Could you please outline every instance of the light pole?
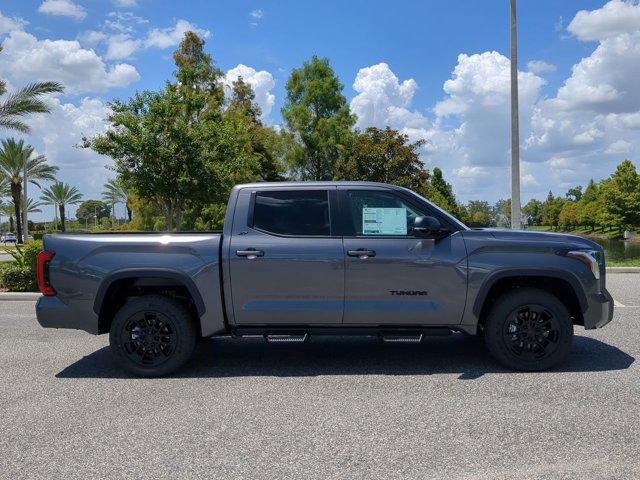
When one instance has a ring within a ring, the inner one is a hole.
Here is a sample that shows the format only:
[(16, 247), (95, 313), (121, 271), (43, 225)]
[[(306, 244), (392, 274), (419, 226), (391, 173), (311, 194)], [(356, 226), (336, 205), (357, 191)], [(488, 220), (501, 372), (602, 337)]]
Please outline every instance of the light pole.
[(520, 178), (519, 149), (519, 120), (518, 97), (518, 78), (517, 55), (517, 41), (516, 0), (510, 0), (510, 25), (511, 47), (511, 144), (511, 229), (521, 229)]
[(27, 184), (28, 184), (27, 177), (27, 162), (25, 159), (23, 166), (23, 208), (22, 215), (23, 219), (22, 221), (23, 225), (22, 230), (22, 242), (24, 245), (27, 241), (28, 235), (28, 213), (27, 211), (28, 207)]

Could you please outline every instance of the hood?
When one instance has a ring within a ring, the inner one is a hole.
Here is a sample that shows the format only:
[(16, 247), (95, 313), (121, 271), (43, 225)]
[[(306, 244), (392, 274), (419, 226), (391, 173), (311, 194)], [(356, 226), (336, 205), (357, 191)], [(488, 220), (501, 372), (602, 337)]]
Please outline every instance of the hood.
[(468, 230), (463, 233), (465, 237), (476, 237), (492, 238), (502, 241), (518, 243), (534, 244), (561, 248), (590, 249), (602, 250), (602, 247), (597, 243), (591, 240), (575, 235), (560, 233), (499, 229), (491, 229), (478, 229)]

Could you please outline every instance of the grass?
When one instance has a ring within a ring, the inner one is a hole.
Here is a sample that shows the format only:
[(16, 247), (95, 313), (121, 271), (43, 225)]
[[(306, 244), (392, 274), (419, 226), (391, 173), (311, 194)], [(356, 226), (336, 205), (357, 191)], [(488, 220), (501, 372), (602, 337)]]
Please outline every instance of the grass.
[(640, 267), (640, 258), (626, 258), (628, 259), (615, 260), (611, 259), (607, 259), (606, 264), (607, 267)]

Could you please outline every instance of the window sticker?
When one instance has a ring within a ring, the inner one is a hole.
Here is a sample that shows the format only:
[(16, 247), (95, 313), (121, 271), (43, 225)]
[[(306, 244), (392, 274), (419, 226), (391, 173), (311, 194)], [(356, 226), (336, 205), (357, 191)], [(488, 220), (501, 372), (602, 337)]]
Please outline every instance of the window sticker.
[(406, 208), (377, 208), (363, 207), (362, 211), (363, 225), (363, 235), (407, 235), (407, 212)]

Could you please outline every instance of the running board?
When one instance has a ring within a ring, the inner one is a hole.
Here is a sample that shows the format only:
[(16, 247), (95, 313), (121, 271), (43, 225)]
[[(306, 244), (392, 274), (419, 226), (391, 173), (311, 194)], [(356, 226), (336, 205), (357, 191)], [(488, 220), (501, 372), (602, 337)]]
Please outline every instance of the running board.
[(380, 337), (383, 343), (419, 343), (422, 341), (423, 335), (421, 332), (416, 334), (381, 334)]
[(292, 335), (284, 334), (265, 334), (264, 337), (267, 343), (304, 343), (309, 338), (307, 333), (302, 334), (296, 334)]

